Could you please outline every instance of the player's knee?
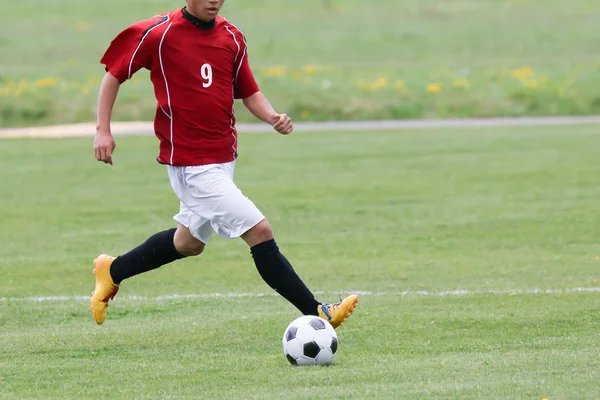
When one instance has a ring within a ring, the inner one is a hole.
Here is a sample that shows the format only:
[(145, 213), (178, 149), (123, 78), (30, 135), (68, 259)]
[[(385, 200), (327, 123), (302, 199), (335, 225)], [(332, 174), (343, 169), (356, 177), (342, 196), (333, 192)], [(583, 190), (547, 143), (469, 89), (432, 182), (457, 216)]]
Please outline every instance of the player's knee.
[(203, 253), (205, 247), (204, 243), (197, 241), (199, 242), (193, 243), (188, 243), (184, 244), (179, 247), (176, 244), (176, 248), (179, 253), (184, 256), (188, 257), (197, 256)]
[(273, 232), (271, 227), (267, 220), (265, 219), (255, 226), (243, 236), (244, 239), (251, 247), (257, 244), (265, 242), (269, 240), (273, 239)]
[(253, 228), (254, 232), (254, 236), (262, 241), (267, 241), (273, 239), (273, 232), (271, 227), (267, 220), (265, 219)]
[(196, 256), (200, 255), (204, 250), (205, 244), (192, 236), (188, 229), (180, 225), (177, 230), (174, 237), (174, 245), (176, 250), (182, 255), (187, 257)]

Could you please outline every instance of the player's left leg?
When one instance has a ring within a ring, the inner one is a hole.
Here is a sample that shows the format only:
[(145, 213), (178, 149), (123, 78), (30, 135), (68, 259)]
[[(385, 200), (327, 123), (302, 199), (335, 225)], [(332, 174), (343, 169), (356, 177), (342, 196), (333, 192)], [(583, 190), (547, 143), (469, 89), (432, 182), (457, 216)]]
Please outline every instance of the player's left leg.
[(233, 174), (235, 167), (235, 162), (222, 165), (223, 171), (219, 186), (224, 196), (214, 203), (216, 214), (220, 216), (212, 220), (213, 228), (219, 234), (226, 237), (240, 237), (249, 245), (257, 270), (265, 282), (278, 293), (296, 307), (305, 315), (317, 315), (329, 321), (335, 328), (342, 324), (356, 308), (358, 301), (358, 295), (351, 295), (338, 303), (330, 304), (322, 304), (316, 300), (314, 296), (298, 275), (288, 260), (281, 252), (274, 238), (273, 232), (269, 223), (252, 201), (242, 194), (233, 181)]
[(273, 289), (296, 307), (305, 315), (318, 315), (318, 308), (320, 304), (316, 299), (297, 274), (288, 260), (280, 251), (278, 246), (274, 239), (272, 230), (267, 220), (263, 220), (240, 236), (249, 246), (257, 269), (264, 281)]
[(264, 281), (272, 288), (300, 310), (305, 315), (316, 315), (327, 320), (336, 328), (346, 321), (358, 304), (358, 296), (353, 294), (338, 303), (330, 304), (322, 304), (315, 299), (312, 293), (297, 274), (288, 260), (280, 251), (275, 241), (271, 227), (266, 219), (264, 219), (242, 235), (242, 239), (249, 245), (256, 267)]

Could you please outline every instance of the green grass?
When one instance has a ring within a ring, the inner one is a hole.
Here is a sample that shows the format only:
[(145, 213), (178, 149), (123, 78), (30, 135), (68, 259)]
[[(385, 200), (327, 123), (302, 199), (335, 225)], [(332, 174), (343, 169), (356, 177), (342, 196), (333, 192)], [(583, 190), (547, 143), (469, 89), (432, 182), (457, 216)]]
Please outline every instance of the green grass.
[[(309, 0), (300, 2), (269, 0), (227, 0), (223, 13), (246, 32), (251, 48), (251, 62), (261, 86), (279, 110), (288, 112), (297, 120), (363, 119), (519, 115), (600, 114), (600, 59), (597, 55), (600, 4), (595, 0), (382, 0), (367, 3), (357, 0)], [(184, 5), (182, 1), (152, 0), (105, 0), (96, 2), (83, 0), (4, 0), (0, 6), (0, 49), (5, 56), (0, 66), (0, 124), (4, 126), (93, 121), (97, 89), (103, 70), (98, 61), (113, 37), (132, 22)], [(152, 89), (145, 73), (141, 73), (124, 87), (115, 118), (122, 120), (152, 119), (155, 108)], [(245, 121), (253, 118), (240, 108), (239, 117)]]
[[(569, 293), (566, 288), (598, 288), (600, 247), (598, 243), (600, 221), (597, 154), (598, 127), (513, 128), (345, 133), (306, 133), (283, 137), (274, 135), (242, 135), (236, 182), (269, 218), (281, 248), (310, 287), (326, 302), (353, 290), (372, 291), (379, 295), (363, 295), (357, 313), (339, 330), (340, 351), (330, 368), (293, 368), (281, 354), (281, 334), (298, 312), (279, 297), (210, 298), (211, 293), (270, 293), (258, 275), (244, 242), (214, 238), (200, 258), (184, 260), (124, 282), (103, 326), (94, 325), (85, 296), (93, 290), (92, 258), (101, 251), (120, 255), (156, 231), (171, 227), (179, 205), (169, 187), (165, 168), (155, 163), (156, 140), (148, 137), (119, 138), (113, 169), (93, 161), (90, 138), (50, 140), (3, 140), (0, 147), (1, 192), (0, 197), (0, 399), (167, 398), (279, 399), (318, 398), (461, 398), (588, 399), (599, 398), (600, 312), (598, 293)], [(26, 297), (83, 295), (64, 301), (33, 302)], [(193, 293), (204, 297), (157, 300), (156, 296)], [(554, 289), (550, 294), (522, 294), (518, 289)], [(467, 290), (468, 294), (440, 296), (431, 293), (447, 290)], [(133, 295), (152, 297), (144, 302)], [(406, 297), (393, 293), (411, 291)]]

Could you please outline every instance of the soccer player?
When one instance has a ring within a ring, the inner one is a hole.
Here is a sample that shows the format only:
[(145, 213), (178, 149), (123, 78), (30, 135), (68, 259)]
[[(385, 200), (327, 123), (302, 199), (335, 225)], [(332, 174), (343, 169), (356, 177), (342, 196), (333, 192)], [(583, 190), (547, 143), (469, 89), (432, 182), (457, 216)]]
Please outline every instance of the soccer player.
[(94, 259), (96, 281), (91, 300), (92, 316), (99, 325), (105, 321), (109, 301), (116, 295), (123, 280), (183, 258), (200, 255), (214, 232), (225, 238), (242, 238), (248, 245), (259, 273), (265, 282), (304, 314), (320, 316), (338, 328), (357, 307), (358, 295), (351, 295), (336, 304), (323, 304), (318, 302), (296, 273), (275, 242), (271, 227), (261, 212), (234, 184), (233, 175), (237, 155), (237, 132), (235, 126), (234, 99), (241, 99), (250, 112), (285, 136), (293, 131), (293, 123), (287, 115), (277, 113), (259, 89), (249, 65), (246, 38), (237, 27), (218, 15), (225, 0), (187, 0), (186, 7), (133, 24), (114, 39), (101, 60), (107, 71), (100, 88), (94, 152), (97, 160), (112, 165), (115, 142), (110, 129), (111, 113), (121, 84), (142, 68), (150, 69), (157, 105), (154, 126), (160, 145), (158, 162), (167, 166), (171, 186), (180, 201), (179, 213), (174, 217), (177, 227), (153, 235), (136, 248), (116, 258), (103, 254)]

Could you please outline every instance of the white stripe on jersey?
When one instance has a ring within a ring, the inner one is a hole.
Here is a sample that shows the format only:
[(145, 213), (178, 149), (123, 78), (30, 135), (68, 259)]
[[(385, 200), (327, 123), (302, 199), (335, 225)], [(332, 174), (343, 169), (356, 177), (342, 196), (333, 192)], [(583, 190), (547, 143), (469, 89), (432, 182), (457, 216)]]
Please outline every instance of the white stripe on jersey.
[[(236, 130), (234, 125), (235, 113), (235, 85), (236, 87), (239, 71), (241, 66), (247, 49), (247, 44), (244, 48), (243, 56), (239, 61), (239, 65), (235, 77), (233, 77), (232, 94), (232, 116), (230, 124), (231, 133), (234, 138), (234, 142), (232, 146), (235, 156), (236, 150), (237, 138), (235, 134)], [(241, 49), (240, 44), (236, 38), (235, 34), (230, 30), (229, 26), (224, 26), (227, 30), (232, 36), (235, 43), (238, 49), (234, 61), (234, 67), (238, 59)], [(229, 23), (229, 21), (225, 20), (227, 23), (236, 29), (241, 33), (240, 29)], [(242, 35), (243, 38), (243, 32)], [(244, 41), (245, 44), (245, 38)]]
[(173, 113), (171, 105), (171, 100), (170, 95), (167, 78), (165, 72), (162, 57), (162, 48), (163, 42), (169, 30), (173, 24), (173, 22), (171, 22), (165, 31), (161, 39), (159, 47), (159, 59), (162, 73), (164, 78), (166, 91), (167, 95), (167, 99), (169, 110), (169, 114), (168, 116), (170, 120), (170, 139), (172, 150), (171, 148), (170, 164), (174, 163), (173, 162), (174, 151), (173, 134)]
[[(244, 45), (243, 55), (239, 61), (238, 69), (237, 69), (234, 82), (237, 83), (238, 76), (241, 69), (241, 68), (243, 61), (247, 54), (247, 42), (245, 36), (241, 30), (236, 26), (231, 23), (226, 19), (225, 20), (229, 25), (237, 30), (242, 36), (243, 41)], [(229, 27), (226, 27), (229, 32), (233, 35), (235, 41), (238, 45), (238, 49), (239, 49), (239, 45), (235, 37), (234, 33), (232, 33), (229, 29)], [(237, 56), (236, 54), (236, 60), (233, 62), (237, 61), (237, 58), (239, 54), (239, 51)]]
[(139, 50), (140, 49), (143, 42), (150, 32), (155, 29), (168, 22), (170, 18), (168, 14), (164, 16), (157, 16), (152, 18), (166, 17), (166, 19), (162, 22), (152, 27), (144, 34), (132, 56), (131, 60), (129, 64), (128, 73), (128, 79), (131, 79), (132, 75), (132, 66), (136, 55)]

